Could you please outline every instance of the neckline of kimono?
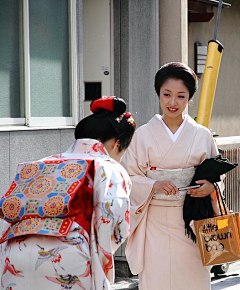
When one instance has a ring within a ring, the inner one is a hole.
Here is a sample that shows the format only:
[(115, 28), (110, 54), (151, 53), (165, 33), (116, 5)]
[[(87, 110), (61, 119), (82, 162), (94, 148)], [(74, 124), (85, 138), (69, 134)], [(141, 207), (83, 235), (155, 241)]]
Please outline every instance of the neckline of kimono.
[(160, 120), (165, 130), (172, 141), (175, 142), (177, 140), (181, 133), (183, 129), (185, 124), (186, 124), (187, 119), (184, 115), (184, 119), (180, 126), (178, 128), (176, 132), (174, 133), (170, 130), (166, 123), (163, 121), (162, 116), (159, 116), (159, 120)]
[(92, 155), (99, 156), (99, 155), (103, 157), (104, 156), (110, 159), (112, 159), (111, 158), (108, 152), (103, 143), (102, 144), (99, 140), (93, 139), (89, 139), (85, 138), (83, 139), (78, 139), (74, 141), (72, 145), (68, 148), (68, 150), (63, 153), (67, 154), (65, 153), (76, 154), (88, 154)]

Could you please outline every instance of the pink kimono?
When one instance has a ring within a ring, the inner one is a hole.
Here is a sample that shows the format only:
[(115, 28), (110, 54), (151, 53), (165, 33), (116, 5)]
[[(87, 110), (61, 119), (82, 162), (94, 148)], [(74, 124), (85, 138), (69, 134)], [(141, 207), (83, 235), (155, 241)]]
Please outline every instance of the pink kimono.
[(1, 289), (46, 290), (78, 289), (93, 290), (111, 289), (110, 284), (114, 282), (114, 263), (113, 254), (129, 235), (129, 211), (130, 207), (129, 198), (131, 183), (128, 175), (122, 166), (109, 156), (103, 144), (96, 140), (88, 139), (79, 139), (63, 154), (51, 156), (35, 162), (22, 163), (18, 165), (17, 174), (8, 191), (2, 198), (0, 202), (0, 214), (9, 224), (1, 239), (1, 254), (2, 268)]
[(211, 134), (208, 129), (198, 124), (190, 116), (185, 116), (186, 122), (177, 140), (173, 143), (160, 120), (161, 115), (155, 115), (148, 123), (140, 127), (135, 133), (131, 144), (123, 158), (122, 163), (128, 172), (132, 181), (130, 221), (130, 235), (126, 249), (126, 256), (132, 273), (139, 274), (140, 283), (139, 290), (186, 290), (190, 289), (201, 290), (210, 290), (210, 276), (209, 269), (202, 266), (200, 255), (197, 245), (189, 238), (185, 234), (184, 222), (182, 217), (185, 192), (181, 192), (173, 196), (152, 193), (152, 188), (155, 181), (171, 180), (177, 187), (189, 185), (194, 172), (194, 167), (198, 165), (206, 158), (217, 155), (218, 151)]

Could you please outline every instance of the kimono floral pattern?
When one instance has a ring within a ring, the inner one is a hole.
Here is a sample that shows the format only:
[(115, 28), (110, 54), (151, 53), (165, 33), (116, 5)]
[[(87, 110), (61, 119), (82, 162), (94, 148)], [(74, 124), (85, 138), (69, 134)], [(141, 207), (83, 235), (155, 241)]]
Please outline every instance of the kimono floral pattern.
[[(41, 160), (50, 164), (54, 161), (81, 159), (82, 160), (93, 160), (94, 166), (92, 173), (88, 173), (84, 186), (84, 192), (92, 191), (92, 200), (85, 194), (80, 195), (89, 208), (91, 204), (92, 210), (84, 209), (78, 198), (80, 212), (90, 224), (90, 229), (86, 229), (77, 223), (79, 216), (75, 218), (67, 235), (59, 236), (52, 236), (47, 233), (41, 235), (37, 234), (25, 235), (14, 237), (0, 245), (2, 270), (1, 289), (13, 289), (36, 290), (49, 289), (53, 290), (74, 289), (96, 290), (111, 289), (110, 284), (114, 282), (114, 263), (113, 254), (129, 235), (129, 217), (130, 209), (129, 196), (131, 188), (131, 183), (128, 175), (121, 165), (109, 157), (108, 153), (102, 144), (96, 140), (84, 139), (77, 141), (64, 153), (48, 157)], [(37, 168), (29, 165), (24, 168), (22, 177), (28, 179), (35, 175)], [(78, 164), (73, 162), (66, 172), (61, 172), (66, 178)], [(59, 200), (53, 200), (53, 202), (61, 204)]]

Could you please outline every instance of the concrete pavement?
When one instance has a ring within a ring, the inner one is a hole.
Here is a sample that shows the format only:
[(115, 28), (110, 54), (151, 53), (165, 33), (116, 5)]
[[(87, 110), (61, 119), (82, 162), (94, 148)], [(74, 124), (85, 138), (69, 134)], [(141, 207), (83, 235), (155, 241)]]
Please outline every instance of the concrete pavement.
[(134, 290), (138, 290), (138, 277), (136, 276), (132, 276), (134, 277), (128, 278), (116, 277), (115, 282), (115, 283), (111, 288), (112, 290), (129, 289)]
[(226, 274), (222, 275), (219, 275), (219, 277), (214, 277), (212, 274), (212, 279), (211, 286), (212, 284), (211, 290), (239, 290), (240, 288), (240, 262), (236, 262), (232, 264), (230, 264), (229, 269)]
[[(232, 264), (230, 264), (229, 269), (226, 274), (215, 277), (214, 274), (211, 274), (211, 290), (240, 290), (240, 261)], [(128, 278), (116, 277), (115, 283), (116, 284), (112, 285), (112, 290), (124, 290), (122, 289), (131, 290), (138, 290), (138, 277), (136, 276), (132, 276), (134, 277)], [(151, 290), (158, 290), (156, 289), (148, 289)]]

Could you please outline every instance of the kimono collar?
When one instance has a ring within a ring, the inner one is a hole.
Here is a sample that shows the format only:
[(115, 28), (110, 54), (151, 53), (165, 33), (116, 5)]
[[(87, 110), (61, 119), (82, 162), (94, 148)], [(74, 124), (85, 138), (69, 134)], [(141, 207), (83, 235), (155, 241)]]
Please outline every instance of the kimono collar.
[(111, 158), (108, 153), (106, 149), (103, 144), (99, 141), (94, 139), (78, 139), (74, 141), (74, 142), (68, 149), (65, 153), (81, 153), (90, 154), (91, 156), (100, 157), (106, 157)]

